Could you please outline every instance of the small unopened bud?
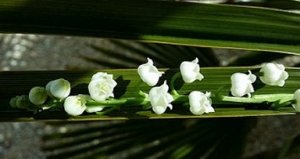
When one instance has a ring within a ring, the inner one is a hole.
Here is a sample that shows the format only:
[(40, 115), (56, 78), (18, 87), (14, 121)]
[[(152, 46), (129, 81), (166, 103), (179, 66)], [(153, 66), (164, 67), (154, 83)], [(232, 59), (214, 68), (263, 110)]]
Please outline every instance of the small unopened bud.
[(71, 89), (70, 82), (64, 79), (61, 78), (56, 80), (51, 81), (46, 85), (46, 89), (49, 96), (52, 97), (60, 99), (63, 99), (69, 96)]
[(18, 96), (11, 98), (9, 102), (9, 105), (14, 108), (16, 108), (17, 107), (16, 102), (17, 102), (17, 98)]
[(29, 94), (29, 98), (30, 102), (36, 105), (41, 105), (45, 103), (47, 99), (48, 96), (47, 95), (46, 89), (43, 87), (34, 87), (30, 90)]
[(31, 106), (32, 105), (29, 100), (29, 97), (26, 95), (20, 95), (22, 96), (18, 96), (14, 97), (16, 98), (16, 104), (15, 102), (16, 107), (21, 109), (25, 109)]

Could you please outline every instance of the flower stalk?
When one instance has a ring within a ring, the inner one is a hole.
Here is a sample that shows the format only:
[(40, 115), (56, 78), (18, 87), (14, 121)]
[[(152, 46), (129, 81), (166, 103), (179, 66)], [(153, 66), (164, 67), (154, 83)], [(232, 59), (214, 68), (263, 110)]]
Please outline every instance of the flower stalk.
[(176, 97), (179, 96), (180, 96), (178, 92), (176, 91), (175, 87), (175, 83), (178, 78), (181, 78), (181, 74), (182, 73), (178, 72), (174, 74), (171, 79), (170, 86), (170, 91), (172, 95)]
[[(173, 109), (173, 105), (182, 107), (189, 109), (192, 114), (199, 115), (215, 112), (214, 104), (233, 104), (243, 106), (246, 104), (254, 104), (265, 103), (269, 105), (271, 109), (277, 109), (281, 107), (293, 106), (296, 111), (300, 113), (300, 89), (293, 94), (289, 93), (267, 94), (259, 94), (255, 93), (255, 83), (257, 78), (266, 85), (283, 87), (288, 75), (283, 65), (269, 63), (263, 65), (261, 70), (256, 73), (257, 77), (249, 70), (247, 74), (238, 72), (233, 74), (227, 79), (231, 81), (231, 88), (227, 91), (228, 85), (220, 86), (218, 90), (210, 92), (199, 88), (192, 90), (186, 94), (179, 94), (175, 87), (176, 82), (180, 78), (187, 85), (196, 81), (200, 81), (205, 78), (200, 72), (200, 66), (197, 58), (192, 61), (183, 61), (178, 72), (174, 74), (169, 82), (165, 81), (162, 85), (156, 86), (164, 72), (158, 72), (158, 69), (153, 65), (153, 61), (149, 58), (147, 63), (143, 64), (138, 67), (137, 72), (141, 79), (135, 87), (134, 95), (117, 98), (115, 98), (114, 90), (118, 84), (113, 74), (109, 74), (105, 72), (97, 72), (91, 77), (88, 83), (86, 78), (71, 82), (61, 78), (51, 81), (44, 87), (33, 87), (30, 91), (28, 95), (17, 96), (11, 99), (10, 104), (13, 108), (24, 109), (35, 112), (51, 109), (63, 109), (68, 115), (75, 116), (85, 113), (89, 113), (106, 114), (122, 107), (137, 106), (141, 106), (141, 109), (152, 109), (153, 112), (159, 115)], [(72, 94), (71, 89), (75, 86), (84, 83), (88, 84), (88, 95), (84, 95), (80, 94), (76, 95)], [(142, 91), (140, 87), (141, 82), (145, 83), (150, 87), (149, 92)], [(223, 93), (225, 88), (227, 92)]]
[(254, 103), (252, 104), (267, 102), (271, 103), (274, 102), (279, 102), (278, 104), (284, 103), (289, 101), (293, 100), (293, 94), (265, 94), (261, 95), (254, 95), (250, 98), (244, 97), (240, 97), (224, 96), (220, 96), (216, 99), (220, 99), (218, 100), (214, 100), (217, 102), (224, 103), (228, 102), (235, 103)]

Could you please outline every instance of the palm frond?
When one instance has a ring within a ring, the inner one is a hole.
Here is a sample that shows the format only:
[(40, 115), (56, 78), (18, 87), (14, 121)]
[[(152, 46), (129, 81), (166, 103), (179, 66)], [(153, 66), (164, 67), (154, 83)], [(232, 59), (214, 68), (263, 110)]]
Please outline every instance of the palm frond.
[[(84, 128), (83, 126), (69, 132), (49, 134), (45, 134), (43, 141), (43, 149), (49, 158), (133, 158), (185, 158), (198, 157), (215, 158), (222, 154), (222, 157), (234, 159), (240, 157), (242, 148), (241, 144), (244, 140), (245, 132), (249, 132), (248, 124), (253, 123), (253, 120), (245, 119), (238, 120), (232, 119), (217, 119), (213, 120), (182, 120), (144, 121), (146, 120), (122, 122), (110, 125), (105, 122), (99, 123), (97, 128)], [(224, 149), (224, 144), (230, 144), (230, 147)], [(81, 137), (90, 138), (82, 141)], [(73, 127), (74, 123), (68, 126)]]
[(155, 65), (159, 67), (177, 68), (182, 61), (189, 61), (198, 58), (201, 66), (219, 66), (219, 61), (214, 53), (211, 49), (207, 48), (203, 48), (186, 46), (182, 46), (162, 44), (141, 43), (132, 41), (111, 40), (107, 42), (109, 42), (113, 46), (109, 48), (108, 47), (95, 44), (89, 46), (100, 54), (96, 57), (92, 57), (84, 55), (79, 57), (89, 62), (94, 63), (98, 65), (107, 67), (112, 68), (137, 68), (141, 64), (145, 63), (145, 58), (150, 58), (155, 61)]
[(238, 48), (252, 50), (257, 50), (281, 52), (296, 54), (300, 52), (299, 41), (299, 14), (292, 13), (280, 10), (239, 6), (225, 5), (215, 5), (162, 1), (148, 1), (128, 0), (120, 1), (114, 0), (108, 1), (104, 0), (94, 1), (81, 1), (72, 2), (65, 0), (59, 2), (50, 0), (43, 1), (33, 0), (3, 0), (0, 4), (0, 31), (14, 33), (18, 32), (25, 33), (35, 33), (54, 34), (77, 35), (101, 37), (138, 40), (150, 42), (166, 43), (184, 45), (229, 48)]

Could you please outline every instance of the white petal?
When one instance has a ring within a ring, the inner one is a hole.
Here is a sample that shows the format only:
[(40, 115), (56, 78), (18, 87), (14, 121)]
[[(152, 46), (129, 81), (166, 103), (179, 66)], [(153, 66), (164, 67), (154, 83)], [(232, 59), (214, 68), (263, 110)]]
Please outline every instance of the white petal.
[(174, 101), (174, 99), (172, 95), (168, 94), (166, 94), (167, 101), (170, 103)]
[(102, 106), (89, 106), (91, 107), (86, 107), (86, 110), (85, 111), (89, 113), (92, 113), (101, 111), (106, 107)]
[(166, 97), (164, 96), (160, 96), (156, 98), (158, 100), (154, 100), (153, 104), (155, 106), (153, 107), (158, 106), (162, 106), (167, 107), (169, 103)]
[(192, 61), (192, 63), (198, 64), (199, 61), (197, 57)]
[(210, 96), (210, 92), (205, 93), (205, 94), (199, 91), (192, 91), (189, 95), (189, 101), (191, 114), (192, 112), (195, 115), (201, 115), (205, 113), (215, 112), (211, 105), (211, 99), (209, 98)]
[(160, 86), (162, 92), (168, 92), (169, 88), (169, 86), (168, 86), (166, 81), (164, 81), (163, 85)]
[(147, 64), (152, 65), (153, 65), (153, 60), (149, 58), (147, 58)]
[(252, 74), (250, 71), (248, 75), (247, 75), (243, 73), (234, 73), (231, 77), (231, 93), (232, 95), (237, 97), (241, 97), (247, 94), (254, 92), (254, 90), (252, 84), (256, 80), (256, 76)]
[(283, 80), (279, 81), (276, 85), (280, 87), (283, 87), (285, 83), (285, 82), (286, 81)]
[(284, 80), (288, 79), (289, 75), (285, 70), (282, 74), (282, 80)]
[(156, 85), (159, 80), (160, 77), (162, 76), (163, 72), (158, 71), (158, 69), (153, 65), (153, 61), (149, 58), (147, 58), (148, 60), (148, 62), (139, 66), (137, 70), (140, 77), (147, 85), (152, 86)]
[(168, 104), (167, 107), (168, 107), (172, 110), (173, 109), (173, 105), (172, 104)]
[(278, 86), (282, 87), (285, 83), (284, 81), (288, 78), (288, 74), (285, 70), (285, 69), (284, 65), (280, 64), (268, 63), (264, 64), (263, 63), (261, 70), (259, 71), (263, 73), (262, 77), (261, 75), (260, 78), (260, 79), (264, 84), (274, 86)]
[(204, 107), (190, 107), (190, 112), (195, 115), (201, 115), (205, 113), (205, 111)]
[(198, 73), (196, 79), (200, 81), (205, 77), (200, 73)]
[(298, 112), (300, 112), (300, 89), (299, 89), (295, 91), (293, 99), (297, 100), (296, 101), (296, 103), (291, 105), (293, 106), (293, 108)]
[(153, 87), (150, 91), (149, 94), (149, 98), (153, 111), (157, 114), (161, 114), (165, 112), (168, 106), (171, 110), (172, 109), (172, 105), (170, 103), (174, 100), (172, 96), (168, 93), (168, 86), (165, 81), (163, 85), (157, 87)]
[(86, 107), (85, 105), (86, 101), (82, 98), (79, 96), (70, 96), (66, 98), (64, 104), (64, 109), (69, 115), (76, 116), (80, 115), (85, 111)]
[(299, 89), (295, 91), (294, 95), (294, 99), (299, 100), (300, 102), (300, 89)]
[(205, 106), (205, 111), (203, 112), (207, 113), (211, 113), (216, 111), (214, 109), (212, 106), (207, 106), (206, 108)]
[(185, 83), (191, 83), (195, 81), (196, 80), (202, 81), (201, 80), (203, 79), (203, 75), (199, 72), (200, 70), (200, 66), (198, 64), (198, 59), (196, 58), (195, 60), (191, 61), (185, 61), (181, 63), (180, 67), (180, 71), (183, 79)]
[(53, 81), (51, 81), (47, 83), (45, 88), (47, 92), (48, 96), (50, 96), (51, 98), (55, 98), (54, 97), (51, 93), (50, 88), (51, 86)]
[(110, 74), (99, 72), (98, 71), (93, 77), (88, 86), (89, 93), (92, 99), (99, 102), (105, 100), (110, 97), (112, 97), (114, 96), (113, 92), (114, 88), (117, 84), (114, 80), (112, 75)]
[(250, 72), (249, 76), (248, 74), (250, 82), (253, 83), (255, 82), (257, 77)]
[(102, 72), (98, 72), (96, 73), (92, 76), (91, 80), (102, 79), (103, 78), (107, 78), (107, 76), (108, 78), (107, 73)]
[(166, 110), (167, 107), (161, 106), (156, 106), (152, 107), (152, 109), (155, 113), (161, 115), (159, 114), (163, 114)]

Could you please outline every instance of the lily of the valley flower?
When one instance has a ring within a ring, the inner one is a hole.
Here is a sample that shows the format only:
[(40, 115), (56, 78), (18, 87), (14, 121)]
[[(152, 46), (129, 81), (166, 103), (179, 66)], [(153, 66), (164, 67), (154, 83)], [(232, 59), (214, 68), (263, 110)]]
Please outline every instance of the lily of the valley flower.
[(66, 112), (68, 114), (72, 116), (77, 116), (82, 114), (86, 109), (86, 98), (80, 95), (76, 96), (70, 96), (65, 99), (64, 104), (64, 109)]
[(46, 85), (46, 89), (49, 96), (52, 97), (60, 99), (63, 99), (69, 96), (71, 89), (70, 82), (64, 79), (61, 78), (56, 80), (51, 81)]
[(300, 112), (300, 89), (299, 89), (295, 91), (294, 95), (293, 99), (294, 97), (295, 102), (296, 103), (292, 104), (293, 108), (298, 112)]
[(99, 102), (105, 100), (110, 97), (114, 97), (113, 91), (115, 86), (117, 85), (116, 81), (113, 78), (113, 76), (114, 75), (101, 72), (98, 72), (92, 76), (92, 78), (88, 86), (88, 88), (91, 98)]
[(157, 71), (159, 70), (153, 65), (153, 61), (149, 58), (147, 58), (148, 62), (139, 66), (137, 70), (139, 75), (143, 82), (145, 82), (147, 85), (152, 86), (156, 85), (159, 80), (159, 79), (162, 75), (164, 72)]
[(189, 94), (189, 98), (190, 110), (194, 115), (201, 115), (205, 113), (208, 113), (215, 112), (214, 108), (211, 106), (212, 102), (210, 98), (211, 94), (210, 92), (206, 92), (205, 94), (199, 91), (193, 91)]
[(48, 96), (47, 93), (46, 89), (43, 87), (34, 87), (30, 90), (29, 94), (29, 98), (30, 102), (34, 104), (35, 105), (41, 105), (45, 103), (46, 101)]
[(243, 73), (234, 73), (231, 77), (231, 93), (232, 95), (237, 97), (241, 97), (245, 95), (248, 95), (248, 97), (251, 97), (251, 95), (250, 93), (254, 92), (254, 89), (252, 85), (256, 80), (256, 76), (251, 73), (251, 71), (250, 70), (248, 75)]
[(183, 79), (185, 83), (191, 83), (195, 81), (196, 80), (197, 80), (201, 81), (204, 77), (200, 72), (200, 67), (198, 63), (198, 58), (194, 58), (196, 59), (192, 61), (185, 61), (181, 63), (180, 67), (180, 71)]
[(285, 82), (285, 81), (288, 77), (289, 76), (285, 69), (284, 65), (280, 64), (270, 63), (265, 63), (267, 64), (263, 64), (261, 69), (260, 72), (264, 73), (262, 74), (264, 75), (260, 76), (260, 80), (265, 84), (273, 86), (280, 86), (280, 87), (284, 86)]
[(163, 114), (166, 110), (168, 106), (171, 110), (172, 109), (172, 105), (170, 103), (174, 100), (173, 98), (168, 92), (169, 87), (168, 86), (165, 81), (163, 85), (156, 87), (154, 87), (150, 90), (149, 94), (149, 98), (153, 111), (157, 114)]

